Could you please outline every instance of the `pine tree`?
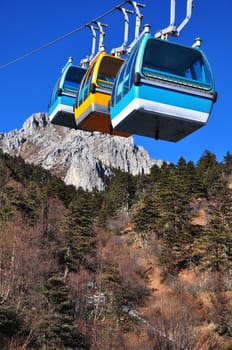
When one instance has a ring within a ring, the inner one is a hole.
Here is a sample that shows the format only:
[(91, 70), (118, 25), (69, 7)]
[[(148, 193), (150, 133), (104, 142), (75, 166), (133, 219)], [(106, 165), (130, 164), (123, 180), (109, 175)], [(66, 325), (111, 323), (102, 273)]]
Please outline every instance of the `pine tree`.
[(163, 240), (161, 252), (161, 260), (165, 265), (168, 270), (173, 272), (188, 265), (192, 258), (193, 253), (189, 255), (189, 250), (193, 243), (195, 232), (191, 223), (191, 183), (189, 180), (188, 165), (182, 157), (178, 163), (178, 169), (171, 165), (171, 166), (165, 168), (161, 178), (157, 184), (156, 199), (156, 205), (160, 212), (159, 218), (157, 222), (157, 230), (162, 234)]
[(78, 271), (81, 265), (87, 266), (87, 255), (93, 253), (93, 241), (94, 233), (92, 228), (92, 224), (94, 220), (93, 214), (94, 212), (94, 207), (91, 194), (85, 192), (80, 189), (77, 194), (70, 204), (64, 218), (62, 225), (62, 229), (65, 234), (65, 239), (66, 245), (60, 253), (60, 258), (62, 262), (69, 271)]
[(232, 207), (232, 190), (229, 185), (227, 181), (222, 174), (221, 181), (215, 182), (213, 188), (211, 192), (210, 219), (208, 224), (205, 230), (205, 237), (206, 252), (206, 256), (212, 269), (218, 271), (232, 271), (232, 213), (231, 211)]
[(139, 232), (148, 234), (153, 232), (154, 234), (156, 231), (156, 221), (158, 220), (159, 216), (159, 212), (156, 205), (155, 201), (156, 201), (155, 197), (153, 193), (146, 193), (136, 204), (133, 208), (133, 219), (135, 223), (136, 227), (136, 230)]
[(43, 345), (48, 345), (49, 349), (66, 349), (85, 350), (89, 349), (89, 345), (85, 340), (82, 334), (77, 331), (77, 327), (72, 316), (72, 310), (73, 306), (69, 299), (69, 292), (67, 286), (63, 277), (57, 276), (52, 276), (47, 282), (45, 286), (44, 293), (46, 296), (50, 306), (50, 311), (47, 316), (43, 325), (41, 325), (40, 333), (44, 333), (43, 341)]
[(107, 222), (108, 218), (116, 217), (119, 210), (128, 211), (132, 206), (136, 190), (136, 179), (130, 174), (119, 171), (116, 171), (115, 175), (108, 187), (108, 188), (104, 194), (104, 197), (102, 203), (102, 207), (99, 214), (99, 221), (103, 226)]
[(209, 151), (205, 151), (203, 155), (198, 162), (196, 168), (196, 175), (198, 178), (198, 180), (201, 185), (202, 191), (205, 195), (208, 200), (210, 190), (214, 185), (220, 178), (221, 174), (220, 166), (217, 161), (215, 155)]
[(230, 177), (230, 181), (231, 180), (232, 172), (232, 156), (230, 152), (227, 152), (225, 156), (224, 157), (222, 165), (223, 166), (223, 170), (225, 174), (225, 175)]

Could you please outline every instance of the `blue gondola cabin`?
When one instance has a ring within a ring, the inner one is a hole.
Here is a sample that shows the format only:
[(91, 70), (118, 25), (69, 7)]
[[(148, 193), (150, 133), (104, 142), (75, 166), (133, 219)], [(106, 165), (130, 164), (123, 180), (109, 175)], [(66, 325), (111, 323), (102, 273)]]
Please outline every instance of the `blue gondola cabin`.
[(49, 107), (48, 113), (51, 123), (71, 128), (76, 128), (74, 113), (74, 105), (79, 87), (83, 77), (86, 72), (86, 68), (73, 65), (70, 60), (64, 68), (61, 76), (56, 83), (53, 90)]
[(148, 34), (144, 34), (134, 47), (131, 53), (123, 64), (116, 78), (111, 100), (110, 111), (112, 126), (116, 130), (163, 140), (175, 142), (180, 140), (206, 124), (210, 115), (213, 104), (216, 100), (216, 95), (212, 73), (208, 62), (201, 50), (197, 47), (190, 47), (184, 46), (164, 40), (155, 38)]

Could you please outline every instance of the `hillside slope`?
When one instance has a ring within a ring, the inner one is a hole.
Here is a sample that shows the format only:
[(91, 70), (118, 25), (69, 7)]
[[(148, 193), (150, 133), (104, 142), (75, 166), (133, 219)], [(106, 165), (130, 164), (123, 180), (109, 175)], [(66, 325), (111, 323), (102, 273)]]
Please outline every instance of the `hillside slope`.
[(167, 164), (162, 167), (152, 167), (151, 174), (135, 178), (118, 171), (104, 192), (88, 192), (66, 185), (41, 167), (27, 164), (21, 159), (0, 153), (0, 349), (5, 350), (115, 350), (231, 350), (232, 283), (231, 279), (232, 259), (231, 215), (232, 201), (231, 191), (225, 178), (225, 174), (231, 174), (232, 156), (226, 165), (217, 163), (209, 152), (200, 160), (197, 167), (180, 160), (177, 167)]

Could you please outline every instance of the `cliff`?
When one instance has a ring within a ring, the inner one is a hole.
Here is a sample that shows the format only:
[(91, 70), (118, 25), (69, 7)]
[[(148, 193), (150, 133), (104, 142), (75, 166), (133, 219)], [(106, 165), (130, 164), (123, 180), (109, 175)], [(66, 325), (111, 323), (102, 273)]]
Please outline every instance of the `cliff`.
[(22, 129), (0, 134), (0, 148), (5, 152), (13, 156), (21, 156), (25, 161), (36, 165), (40, 165), (44, 168), (51, 171), (51, 173), (62, 178), (66, 184), (71, 184), (77, 187), (81, 187), (85, 190), (91, 190), (95, 188), (102, 191), (104, 188), (104, 180), (112, 174), (112, 169), (119, 169), (133, 175), (144, 174), (149, 174), (152, 165), (162, 163), (159, 161), (152, 160), (144, 148), (135, 145), (132, 137), (128, 138), (124, 138), (97, 133), (92, 133), (56, 126), (50, 123), (47, 114), (43, 113), (35, 113), (24, 122)]

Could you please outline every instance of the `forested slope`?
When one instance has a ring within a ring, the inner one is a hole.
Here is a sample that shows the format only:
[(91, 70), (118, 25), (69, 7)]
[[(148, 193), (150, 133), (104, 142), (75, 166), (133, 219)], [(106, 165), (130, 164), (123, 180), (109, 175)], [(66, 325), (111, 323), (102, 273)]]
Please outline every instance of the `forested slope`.
[(73, 186), (68, 186), (44, 169), (27, 164), (20, 158), (14, 158), (0, 152), (0, 349), (5, 350), (61, 350), (80, 349), (103, 350), (107, 349), (150, 350), (224, 350), (232, 349), (232, 236), (231, 232), (232, 210), (232, 157), (229, 153), (225, 155), (223, 162), (219, 163), (211, 152), (206, 151), (196, 165), (181, 158), (177, 165), (164, 163), (161, 167), (153, 166), (150, 175), (134, 176), (112, 169), (113, 175), (105, 192), (76, 190)]

